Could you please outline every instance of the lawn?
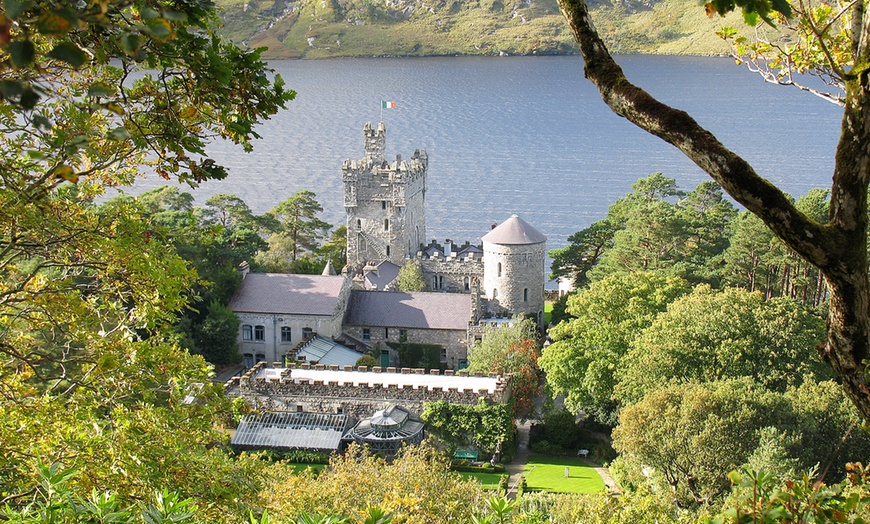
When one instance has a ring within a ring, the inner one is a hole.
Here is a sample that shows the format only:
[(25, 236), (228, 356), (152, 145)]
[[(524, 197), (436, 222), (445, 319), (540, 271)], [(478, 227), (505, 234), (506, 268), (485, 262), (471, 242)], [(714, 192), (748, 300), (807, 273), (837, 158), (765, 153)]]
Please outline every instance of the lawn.
[(319, 474), (319, 473), (328, 466), (325, 464), (311, 464), (295, 463), (290, 464), (296, 474), (304, 471), (308, 468), (310, 468)]
[(491, 490), (497, 490), (499, 486), (499, 482), (503, 473), (471, 472), (460, 472), (461, 475), (467, 478), (474, 478), (479, 481), (484, 489)]
[[(527, 488), (531, 490), (564, 493), (594, 493), (605, 489), (604, 482), (593, 467), (589, 466), (577, 459), (566, 457), (538, 456), (530, 456), (524, 470)], [(568, 468), (568, 477), (564, 476), (566, 467)]]

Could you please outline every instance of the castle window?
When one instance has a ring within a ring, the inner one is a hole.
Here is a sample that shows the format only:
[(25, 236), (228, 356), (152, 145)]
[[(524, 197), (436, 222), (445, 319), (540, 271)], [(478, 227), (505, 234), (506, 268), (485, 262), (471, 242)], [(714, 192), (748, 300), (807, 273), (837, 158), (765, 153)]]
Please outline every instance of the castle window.
[(528, 288), (524, 288), (523, 293), (523, 300), (524, 302), (528, 302), (529, 298), (529, 292)]
[(309, 327), (306, 327), (302, 329), (302, 333), (304, 339), (305, 338), (313, 334), (313, 329)]
[(365, 341), (371, 340), (371, 335), (370, 328), (363, 328), (362, 331), (362, 339)]
[(384, 229), (385, 231), (389, 231), (389, 219), (384, 219)]
[(464, 276), (464, 290), (466, 291), (470, 291), (470, 277), (466, 276), (465, 278)]
[(384, 337), (385, 339), (389, 339), (389, 329), (390, 328), (386, 327), (384, 329)]
[(289, 327), (283, 326), (285, 327), (281, 327), (281, 342), (291, 342), (291, 328)]
[(257, 341), (265, 341), (265, 330), (264, 326), (260, 325), (258, 325), (254, 327), (254, 340)]
[(256, 363), (267, 361), (266, 360), (266, 358), (264, 354), (259, 353), (255, 355)]
[(436, 275), (432, 277), (432, 289), (435, 290), (442, 290), (444, 287), (444, 277), (441, 275)]
[(440, 354), (440, 362), (442, 363), (446, 363), (447, 361), (447, 350), (444, 348), (442, 348)]
[(357, 231), (361, 229), (361, 219), (357, 219), (356, 224)]
[(493, 299), (497, 299), (499, 295), (498, 290), (497, 288), (494, 288), (492, 293), (492, 297)]
[(249, 353), (244, 353), (243, 358), (245, 368), (249, 368), (253, 367), (254, 363), (254, 355)]
[(387, 245), (386, 248), (386, 256), (388, 256), (389, 257), (391, 253), (391, 249), (389, 245)]
[(497, 277), (502, 277), (502, 264), (500, 261), (497, 266)]
[(386, 201), (382, 201), (381, 203), (382, 205), (382, 210), (386, 210), (387, 208), (387, 203)]
[(242, 339), (246, 341), (254, 340), (253, 339), (253, 327), (250, 325), (242, 325)]

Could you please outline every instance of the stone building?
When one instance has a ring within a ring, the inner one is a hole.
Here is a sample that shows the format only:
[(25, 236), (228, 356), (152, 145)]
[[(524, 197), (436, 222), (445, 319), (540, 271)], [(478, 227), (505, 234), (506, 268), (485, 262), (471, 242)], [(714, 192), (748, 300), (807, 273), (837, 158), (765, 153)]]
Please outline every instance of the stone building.
[[(416, 150), (410, 162), (402, 162), (400, 155), (392, 166), (383, 159), (386, 146), (386, 127), (381, 122), (375, 130), (368, 122), (364, 128), (365, 157), (358, 161), (345, 160), (342, 168), (345, 191), (344, 195), (348, 233), (348, 270), (356, 276), (386, 261), (399, 267), (409, 258), (419, 267), (428, 291), (472, 294), (475, 280), (482, 281), (483, 296), (470, 323), (477, 324), (481, 318), (497, 318), (519, 314), (530, 316), (542, 324), (544, 299), (546, 237), (515, 214), (483, 236), (481, 246), (466, 242), (457, 246), (449, 239), (442, 244), (435, 241), (425, 244), (425, 199), (428, 158), (425, 151)], [(370, 285), (370, 279), (359, 276), (366, 289), (390, 289), (390, 283), (381, 277), (377, 285)]]
[(376, 130), (367, 123), (364, 129), (365, 145), (365, 157), (359, 161), (345, 160), (342, 167), (342, 178), (344, 185), (344, 205), (347, 216), (347, 257), (349, 266), (359, 266), (374, 260), (388, 260), (400, 266), (408, 255), (415, 252), (426, 237), (425, 214), (426, 176), (428, 166), (428, 158), (425, 151), (417, 150), (407, 162), (399, 154), (391, 165), (384, 158), (386, 134), (385, 125), (381, 122)]
[(525, 315), (537, 320), (540, 326), (543, 322), (544, 300), (544, 286), (543, 275), (545, 271), (546, 236), (516, 215), (512, 215), (509, 219), (493, 229), (483, 237), (484, 264), (483, 289), (489, 301), (489, 310), (497, 315), (502, 312), (512, 315)]
[(257, 412), (300, 412), (345, 414), (363, 418), (391, 405), (398, 405), (413, 412), (423, 413), (425, 403), (438, 401), (473, 406), (482, 401), (495, 404), (508, 403), (511, 393), (511, 376), (491, 375), (471, 375), (463, 371), (459, 372), (402, 368), (362, 367), (358, 368), (302, 364), (291, 368), (274, 367), (265, 363), (259, 363), (239, 378), (235, 378), (227, 384), (227, 394), (247, 399)]
[(342, 321), (346, 312), (352, 283), (345, 276), (333, 276), (293, 274), (245, 273), (240, 287), (228, 305), (240, 320), (239, 349), (248, 368), (261, 361), (275, 362), (280, 361), (305, 339), (316, 333), (324, 337), (338, 337), (342, 332)]
[(380, 364), (385, 367), (398, 364), (398, 354), (393, 347), (402, 343), (440, 346), (435, 362), (429, 362), (427, 367), (444, 367), (448, 369), (462, 369), (467, 366), (468, 335), (469, 325), (472, 319), (472, 301), (469, 294), (450, 294), (423, 292), (406, 293), (352, 290), (343, 327), (345, 334), (364, 343), (370, 348), (380, 348), (381, 356)]

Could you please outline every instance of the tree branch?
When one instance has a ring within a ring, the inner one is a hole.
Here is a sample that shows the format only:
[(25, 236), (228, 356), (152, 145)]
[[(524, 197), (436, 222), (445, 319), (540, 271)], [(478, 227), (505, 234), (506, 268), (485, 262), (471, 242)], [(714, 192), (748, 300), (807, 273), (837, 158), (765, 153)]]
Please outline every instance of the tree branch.
[(595, 84), (606, 104), (617, 114), (626, 118), (634, 124), (672, 144), (715, 180), (736, 200), (759, 217), (794, 250), (822, 269), (830, 266), (837, 258), (841, 246), (829, 241), (823, 227), (798, 211), (788, 196), (756, 173), (747, 162), (727, 148), (685, 112), (663, 104), (641, 89), (630, 83), (612, 57), (594, 28), (584, 0), (559, 0), (560, 8), (568, 21), (580, 46), (585, 65), (585, 76)]

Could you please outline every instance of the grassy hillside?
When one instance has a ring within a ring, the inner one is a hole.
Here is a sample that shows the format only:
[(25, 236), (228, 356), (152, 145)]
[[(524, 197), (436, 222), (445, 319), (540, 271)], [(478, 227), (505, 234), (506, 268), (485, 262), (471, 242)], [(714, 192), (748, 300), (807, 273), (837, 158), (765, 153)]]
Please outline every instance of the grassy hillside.
[[(553, 0), (218, 0), (224, 22), (223, 32), (233, 40), (254, 47), (268, 47), (268, 58), (314, 58), (364, 56), (499, 55), (567, 54), (576, 52), (572, 35)], [(695, 0), (661, 0), (654, 3), (623, 0), (616, 3), (591, 3), (596, 26), (613, 51), (625, 53), (694, 54), (710, 55), (727, 52), (727, 46), (713, 32), (723, 25), (739, 25), (739, 20), (708, 19)]]

